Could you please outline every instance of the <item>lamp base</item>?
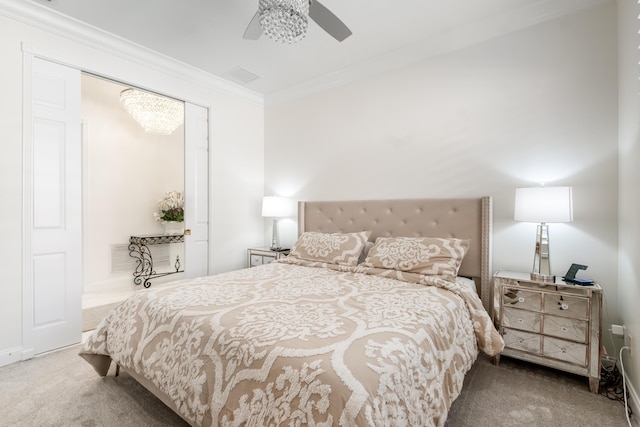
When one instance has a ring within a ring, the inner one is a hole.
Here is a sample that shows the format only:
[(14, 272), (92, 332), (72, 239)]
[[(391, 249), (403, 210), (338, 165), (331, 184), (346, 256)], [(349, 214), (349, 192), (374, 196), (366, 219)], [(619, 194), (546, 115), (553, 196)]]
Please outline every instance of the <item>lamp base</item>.
[(272, 238), (272, 244), (270, 248), (273, 251), (281, 251), (282, 249), (281, 244), (280, 246), (279, 236), (278, 219), (274, 219), (273, 221)]
[(532, 280), (551, 283), (555, 282), (555, 275), (551, 274), (551, 270), (549, 252), (549, 237), (548, 226), (546, 223), (542, 223), (537, 226), (535, 253), (534, 254), (534, 259), (533, 268), (530, 276)]
[(547, 275), (533, 272), (529, 275), (532, 280), (544, 282), (554, 283), (556, 279), (556, 275)]

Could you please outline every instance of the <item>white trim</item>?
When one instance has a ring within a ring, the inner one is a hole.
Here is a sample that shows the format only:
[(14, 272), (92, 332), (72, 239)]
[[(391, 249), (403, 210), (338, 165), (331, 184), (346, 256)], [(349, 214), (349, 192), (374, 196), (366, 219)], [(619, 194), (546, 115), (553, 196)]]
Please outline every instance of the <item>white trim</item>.
[(123, 275), (125, 274), (119, 276), (86, 285), (83, 290), (83, 294), (88, 294), (100, 292), (125, 292), (138, 290), (142, 288), (141, 286), (135, 286), (133, 283), (133, 279), (131, 274)]
[(4, 351), (0, 353), (0, 367), (2, 367), (21, 360), (23, 353), (21, 347), (16, 347)]
[(634, 421), (636, 426), (640, 426), (640, 422), (637, 417), (640, 412), (640, 400), (635, 388), (631, 382), (630, 382), (628, 377), (626, 377), (626, 383), (628, 391), (628, 397), (629, 395), (628, 403), (632, 411), (632, 415), (631, 419), (633, 425)]
[(23, 298), (22, 317), (23, 321), (22, 334), (22, 361), (34, 356), (34, 321), (33, 304), (34, 296), (32, 266), (30, 262), (32, 258), (31, 234), (32, 224), (32, 162), (31, 164), (33, 139), (32, 130), (33, 125), (32, 114), (32, 72), (33, 54), (31, 49), (23, 46), (23, 176), (22, 190), (23, 194), (22, 245), (22, 259), (23, 281), (22, 290)]
[[(48, 7), (30, 1), (18, 0), (0, 0), (0, 15), (4, 16), (80, 44), (126, 60), (172, 77), (190, 81), (197, 85), (228, 95), (241, 98), (252, 103), (262, 106), (265, 98), (260, 94), (243, 87), (237, 84), (189, 65), (157, 52), (63, 14)], [(86, 69), (80, 66), (83, 71), (92, 72), (101, 75), (99, 71)]]

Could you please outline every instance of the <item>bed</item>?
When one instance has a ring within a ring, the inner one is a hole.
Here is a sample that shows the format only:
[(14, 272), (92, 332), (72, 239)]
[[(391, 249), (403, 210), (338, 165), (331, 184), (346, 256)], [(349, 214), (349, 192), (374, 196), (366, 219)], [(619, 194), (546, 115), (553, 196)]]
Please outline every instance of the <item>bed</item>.
[(464, 377), (481, 350), (491, 356), (499, 353), (504, 345), (487, 312), (490, 299), (490, 272), (491, 198), (438, 199), (300, 202), (298, 214), (299, 236), (288, 257), (263, 266), (177, 282), (167, 286), (138, 292), (108, 313), (79, 353), (104, 377), (113, 361), (193, 426), (339, 425), (346, 426), (393, 425), (444, 426), (449, 408), (461, 390)]

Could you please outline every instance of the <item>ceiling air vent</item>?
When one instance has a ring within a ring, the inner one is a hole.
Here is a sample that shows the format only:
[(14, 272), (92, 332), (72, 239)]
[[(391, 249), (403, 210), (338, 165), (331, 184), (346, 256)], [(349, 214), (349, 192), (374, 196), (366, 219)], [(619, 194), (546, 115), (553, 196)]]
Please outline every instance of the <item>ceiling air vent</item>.
[(247, 84), (261, 77), (241, 67), (237, 67), (222, 74), (223, 78), (224, 77), (243, 84)]

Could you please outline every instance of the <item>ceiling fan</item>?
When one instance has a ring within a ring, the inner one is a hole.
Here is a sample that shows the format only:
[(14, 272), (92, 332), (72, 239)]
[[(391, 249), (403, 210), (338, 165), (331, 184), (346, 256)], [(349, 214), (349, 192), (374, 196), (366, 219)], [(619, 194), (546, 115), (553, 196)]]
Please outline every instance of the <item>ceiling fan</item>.
[(333, 13), (316, 0), (260, 0), (258, 10), (251, 20), (242, 37), (248, 40), (256, 40), (264, 33), (275, 41), (293, 43), (305, 37), (308, 24), (309, 17), (330, 35), (341, 42), (352, 34), (348, 27)]

